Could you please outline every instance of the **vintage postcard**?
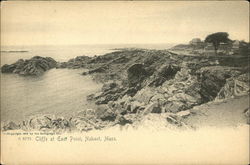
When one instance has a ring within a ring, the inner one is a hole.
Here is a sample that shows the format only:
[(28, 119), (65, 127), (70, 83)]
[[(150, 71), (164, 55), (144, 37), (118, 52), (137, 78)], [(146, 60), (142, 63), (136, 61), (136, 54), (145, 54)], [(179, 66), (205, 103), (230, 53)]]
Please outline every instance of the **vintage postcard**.
[(1, 164), (50, 164), (207, 164), (249, 164), (249, 69), (250, 54), (249, 31), (249, 3), (245, 1), (3, 1), (1, 7)]

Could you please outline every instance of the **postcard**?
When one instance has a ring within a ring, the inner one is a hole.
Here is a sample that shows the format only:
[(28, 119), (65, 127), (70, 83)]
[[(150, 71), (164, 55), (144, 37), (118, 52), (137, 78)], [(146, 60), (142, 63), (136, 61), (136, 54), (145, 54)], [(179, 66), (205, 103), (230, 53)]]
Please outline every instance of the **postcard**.
[(2, 1), (1, 7), (1, 164), (131, 164), (249, 164), (249, 61), (250, 54), (249, 31), (249, 3), (245, 1)]

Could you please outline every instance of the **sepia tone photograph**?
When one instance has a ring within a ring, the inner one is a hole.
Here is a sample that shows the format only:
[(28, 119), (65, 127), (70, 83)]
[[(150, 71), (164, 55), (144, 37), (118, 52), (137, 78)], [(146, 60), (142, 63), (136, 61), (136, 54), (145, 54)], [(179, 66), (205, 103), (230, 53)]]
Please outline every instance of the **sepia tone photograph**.
[(143, 164), (249, 164), (249, 138), (250, 110), (249, 105), (250, 79), (249, 5), (248, 1), (5, 1), (1, 5), (1, 146), (1, 164)]

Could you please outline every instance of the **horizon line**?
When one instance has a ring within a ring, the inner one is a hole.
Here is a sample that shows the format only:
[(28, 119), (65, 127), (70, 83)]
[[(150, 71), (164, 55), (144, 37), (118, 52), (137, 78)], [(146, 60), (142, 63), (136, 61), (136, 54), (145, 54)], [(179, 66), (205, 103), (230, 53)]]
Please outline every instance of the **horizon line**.
[(91, 43), (87, 44), (89, 43), (72, 44), (22, 44), (24, 45), (19, 44), (7, 45), (1, 44), (1, 48), (3, 46), (63, 46), (72, 45), (70, 46), (75, 45), (153, 45), (168, 44), (184, 44), (184, 41), (183, 43), (177, 42), (179, 43), (175, 42), (177, 43)]

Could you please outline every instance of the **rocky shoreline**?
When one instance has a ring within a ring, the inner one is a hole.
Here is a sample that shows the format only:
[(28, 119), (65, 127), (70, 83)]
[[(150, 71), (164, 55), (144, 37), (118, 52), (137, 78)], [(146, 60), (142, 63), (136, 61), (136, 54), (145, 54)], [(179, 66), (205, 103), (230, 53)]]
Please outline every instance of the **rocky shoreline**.
[[(62, 69), (63, 68), (73, 69), (78, 68), (85, 68), (89, 70), (81, 75), (91, 75), (95, 81), (100, 82), (104, 84), (101, 91), (88, 96), (87, 100), (96, 104), (98, 108), (94, 109), (84, 110), (70, 119), (59, 118), (48, 115), (37, 116), (17, 124), (13, 122), (9, 122), (3, 126), (3, 130), (11, 130), (15, 129), (30, 130), (38, 130), (85, 131), (108, 128), (118, 124), (121, 125), (134, 125), (147, 118), (154, 120), (155, 116), (159, 115), (164, 118), (166, 123), (178, 128), (193, 128), (184, 121), (185, 118), (197, 115), (189, 110), (216, 100), (224, 100), (239, 97), (248, 97), (249, 91), (249, 67), (247, 62), (248, 57), (202, 56), (179, 55), (167, 50), (127, 49), (119, 49), (119, 50), (100, 56), (92, 57), (84, 56), (80, 56), (65, 62), (60, 63), (48, 57), (45, 58), (36, 56), (29, 60), (20, 60), (13, 64), (9, 65), (4, 65), (1, 69), (2, 73), (16, 73), (22, 75), (39, 75), (52, 68)], [(249, 117), (249, 109), (245, 110), (247, 107), (242, 110), (242, 116)]]
[(45, 57), (35, 56), (30, 59), (26, 60), (20, 59), (16, 62), (10, 65), (6, 64), (1, 67), (1, 72), (4, 73), (13, 73), (26, 76), (32, 75), (37, 76), (41, 75), (46, 71), (56, 67), (57, 63), (54, 59), (50, 57)]

